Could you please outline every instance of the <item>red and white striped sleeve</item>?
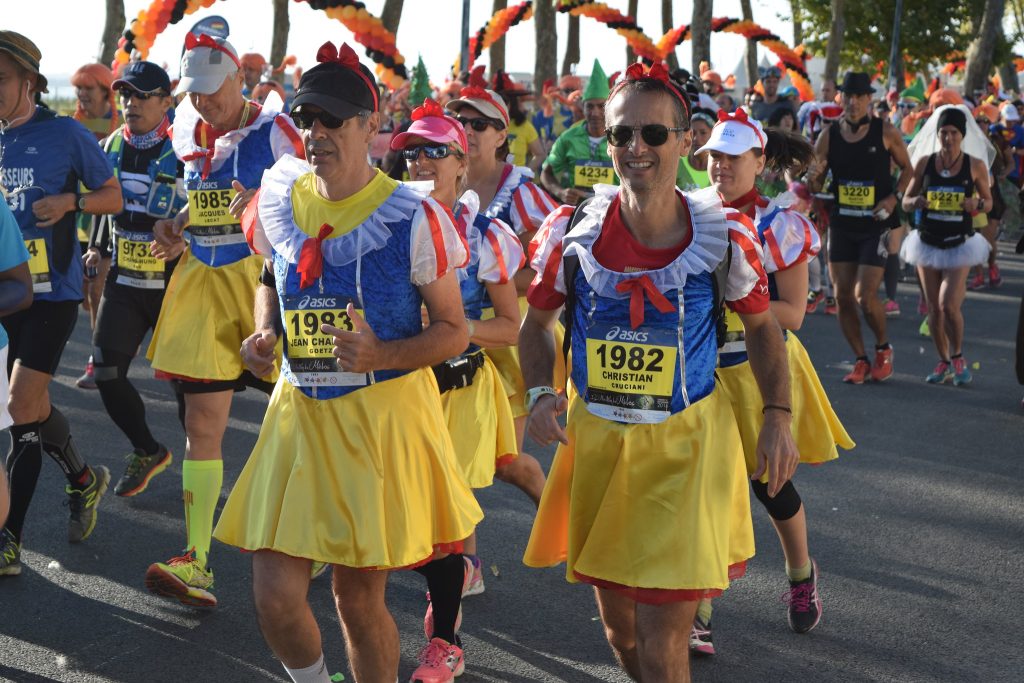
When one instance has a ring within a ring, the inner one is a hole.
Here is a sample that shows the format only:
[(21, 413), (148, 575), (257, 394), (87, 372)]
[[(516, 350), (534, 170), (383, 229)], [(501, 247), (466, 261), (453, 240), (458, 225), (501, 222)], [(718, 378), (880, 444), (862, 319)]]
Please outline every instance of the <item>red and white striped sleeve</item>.
[(246, 207), (240, 220), (240, 224), (251, 251), (267, 258), (271, 258), (273, 254), (273, 249), (266, 235), (259, 215), (258, 206), (263, 190), (258, 190)]
[(770, 300), (767, 276), (764, 268), (762, 251), (753, 225), (748, 217), (738, 212), (730, 212), (725, 215), (729, 226), (729, 234), (731, 253), (731, 260), (725, 291), (725, 300), (728, 306), (737, 313), (746, 314), (760, 313), (769, 310)]
[(289, 116), (280, 113), (274, 118), (274, 122), (269, 139), (273, 156), (276, 161), (286, 154), (294, 156), (300, 159), (305, 159), (302, 137)]
[(411, 266), (410, 281), (417, 286), (423, 286), (466, 264), (469, 257), (468, 245), (457, 229), (453, 215), (449, 209), (431, 198), (426, 198), (413, 216), (410, 241), (410, 254)]
[(765, 229), (763, 249), (765, 270), (770, 273), (786, 270), (815, 255), (820, 251), (821, 245), (818, 232), (808, 218), (796, 211), (789, 209), (782, 209), (774, 217), (770, 226)]
[(478, 274), (478, 281), (495, 284), (507, 284), (513, 277), (526, 263), (523, 247), (519, 239), (507, 224), (497, 219), (492, 219), (487, 228), (480, 251)]
[(512, 192), (511, 225), (517, 235), (525, 233), (532, 233), (538, 230), (546, 218), (558, 207), (558, 203), (549, 196), (544, 190), (534, 183), (526, 181)]
[(538, 309), (553, 310), (564, 304), (566, 291), (564, 281), (562, 251), (562, 241), (573, 212), (573, 206), (561, 206), (550, 214), (540, 227), (530, 244), (530, 265), (536, 272), (527, 294), (528, 303)]

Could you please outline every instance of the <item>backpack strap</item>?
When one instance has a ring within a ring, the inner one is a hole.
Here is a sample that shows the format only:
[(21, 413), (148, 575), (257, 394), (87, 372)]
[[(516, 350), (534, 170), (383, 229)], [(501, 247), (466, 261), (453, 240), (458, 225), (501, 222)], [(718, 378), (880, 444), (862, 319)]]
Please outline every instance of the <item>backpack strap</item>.
[(583, 208), (592, 201), (593, 197), (588, 197), (579, 203), (573, 210), (563, 243), (562, 257), (563, 261), (563, 277), (566, 295), (563, 311), (564, 325), (565, 330), (563, 340), (562, 349), (563, 357), (567, 360), (571, 345), (571, 334), (574, 311), (577, 302), (574, 284), (576, 276), (580, 268), (579, 257), (574, 253), (570, 255), (565, 247), (576, 239), (568, 236), (574, 227), (583, 219), (584, 213)]

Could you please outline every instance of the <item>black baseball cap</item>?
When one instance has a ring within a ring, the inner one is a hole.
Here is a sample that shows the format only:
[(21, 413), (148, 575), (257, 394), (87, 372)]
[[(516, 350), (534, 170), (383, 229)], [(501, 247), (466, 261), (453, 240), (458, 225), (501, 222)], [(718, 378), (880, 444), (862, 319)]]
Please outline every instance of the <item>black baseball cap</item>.
[(305, 105), (313, 105), (341, 119), (346, 119), (356, 115), (361, 111), (378, 112), (378, 94), (373, 73), (361, 63), (358, 64), (358, 71), (335, 62), (322, 62), (302, 74), (299, 85), (290, 108), (294, 111)]
[(171, 89), (170, 77), (161, 67), (154, 63), (146, 61), (135, 61), (124, 66), (120, 77), (114, 80), (111, 87), (116, 90), (124, 87), (128, 87), (140, 93), (150, 93), (160, 90), (170, 95)]

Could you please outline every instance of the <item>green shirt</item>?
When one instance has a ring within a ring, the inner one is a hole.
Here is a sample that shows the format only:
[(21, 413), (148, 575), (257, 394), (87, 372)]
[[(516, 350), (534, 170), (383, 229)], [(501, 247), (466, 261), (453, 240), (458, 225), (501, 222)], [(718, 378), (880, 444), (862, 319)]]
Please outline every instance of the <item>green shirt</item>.
[(682, 156), (680, 160), (677, 171), (677, 186), (684, 191), (692, 191), (709, 187), (711, 184), (707, 170), (698, 170), (693, 168), (690, 164), (687, 156)]
[(565, 188), (575, 187), (589, 190), (595, 182), (618, 184), (607, 149), (607, 144), (603, 136), (596, 143), (592, 142), (588, 134), (585, 121), (580, 121), (561, 134), (556, 140), (544, 164), (551, 169), (560, 185)]

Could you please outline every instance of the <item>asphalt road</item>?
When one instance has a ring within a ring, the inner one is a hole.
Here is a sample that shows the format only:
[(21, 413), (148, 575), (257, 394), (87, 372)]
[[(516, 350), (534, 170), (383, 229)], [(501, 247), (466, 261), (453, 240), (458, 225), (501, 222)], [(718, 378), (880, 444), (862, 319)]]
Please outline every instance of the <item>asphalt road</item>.
[[(968, 354), (976, 379), (969, 387), (931, 386), (921, 381), (936, 362), (930, 340), (917, 336), (916, 286), (900, 284), (903, 317), (891, 321), (897, 375), (884, 385), (847, 386), (839, 382), (852, 360), (834, 319), (819, 313), (808, 317), (801, 335), (839, 414), (858, 445), (836, 462), (798, 472), (798, 487), (807, 505), (812, 551), (820, 566), (824, 616), (816, 631), (799, 637), (788, 630), (781, 596), (786, 587), (781, 551), (765, 514), (754, 502), (757, 551), (746, 576), (717, 601), (714, 621), (717, 656), (693, 663), (695, 681), (1021, 681), (1024, 677), (1020, 627), (1024, 620), (1024, 446), (1024, 412), (1013, 370), (1013, 340), (1024, 277), (1024, 261), (1003, 244), (1004, 287), (967, 296)], [(136, 499), (105, 498), (95, 534), (80, 546), (67, 545), (63, 482), (56, 464), (46, 461), (29, 518), (22, 576), (0, 580), (0, 679), (19, 681), (287, 681), (257, 630), (250, 594), (250, 563), (239, 551), (215, 543), (212, 557), (220, 606), (211, 612), (191, 609), (150, 596), (142, 583), (147, 564), (178, 554), (184, 539), (180, 493), (180, 456), (184, 441), (171, 394), (142, 361), (132, 368), (156, 434), (176, 452), (175, 464)], [(525, 495), (498, 483), (479, 494), (487, 516), (479, 531), (487, 591), (466, 601), (463, 634), (469, 666), (461, 681), (625, 681), (607, 648), (589, 589), (564, 582), (564, 569), (528, 570), (520, 561), (534, 511)], [(106, 465), (119, 477), (128, 444), (103, 412), (98, 395), (73, 387), (88, 352), (87, 318), (82, 317), (51, 393), (70, 420), (79, 446), (92, 463)], [(424, 585), (420, 576), (406, 571), (392, 576), (388, 599), (402, 634), (402, 681), (411, 673), (423, 636)], [(249, 391), (236, 400), (226, 444), (225, 493), (229, 490), (256, 438), (266, 399)], [(345, 658), (327, 579), (314, 583), (309, 596), (324, 634), (324, 651), (331, 671), (345, 671)], [(553, 453), (537, 452), (546, 468)]]

